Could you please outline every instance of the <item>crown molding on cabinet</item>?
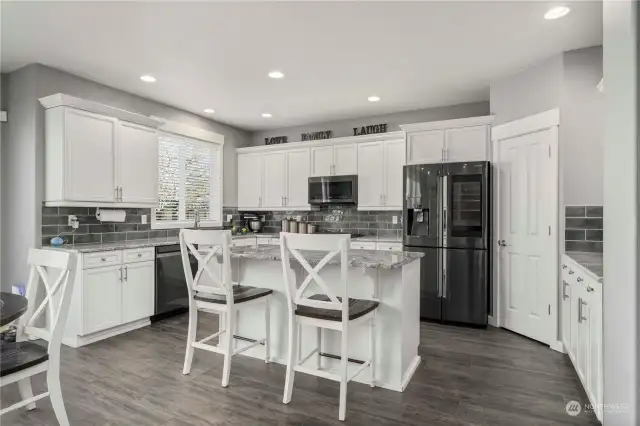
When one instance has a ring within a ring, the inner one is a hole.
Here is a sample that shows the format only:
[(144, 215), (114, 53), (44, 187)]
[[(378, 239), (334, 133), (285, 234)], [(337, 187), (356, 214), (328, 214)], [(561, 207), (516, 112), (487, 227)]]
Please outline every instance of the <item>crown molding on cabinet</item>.
[(329, 146), (352, 143), (358, 143), (379, 141), (395, 139), (405, 139), (405, 134), (401, 131), (391, 132), (360, 136), (352, 136), (326, 139), (322, 140), (312, 141), (295, 142), (283, 144), (268, 145), (240, 148), (236, 149), (236, 153), (246, 153), (270, 151), (286, 150), (290, 149), (323, 146)]
[(139, 114), (116, 108), (110, 106), (60, 93), (48, 96), (38, 99), (45, 109), (48, 109), (61, 106), (65, 106), (94, 113), (110, 116), (121, 120), (138, 124), (153, 128), (157, 128), (162, 124), (161, 121)]
[(484, 125), (490, 125), (495, 118), (495, 115), (488, 115), (490, 116), (485, 116), (466, 118), (448, 120), (427, 122), (419, 123), (415, 123), (400, 125), (400, 128), (406, 133), (422, 131), (457, 128)]
[(223, 135), (197, 127), (174, 121), (168, 120), (160, 117), (151, 116), (151, 118), (159, 121), (158, 130), (161, 131), (174, 134), (217, 144), (224, 145), (224, 135)]

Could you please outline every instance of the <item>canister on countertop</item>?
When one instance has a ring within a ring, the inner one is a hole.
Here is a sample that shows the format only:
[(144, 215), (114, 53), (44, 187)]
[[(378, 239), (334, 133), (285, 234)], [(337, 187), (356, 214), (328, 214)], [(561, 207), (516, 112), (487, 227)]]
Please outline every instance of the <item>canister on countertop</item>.
[(298, 233), (298, 222), (294, 220), (291, 220), (289, 224), (289, 232), (294, 233)]
[(281, 220), (282, 232), (289, 232), (290, 228), (290, 223), (289, 219), (285, 218)]
[(306, 224), (307, 228), (307, 234), (315, 234), (317, 231), (317, 225), (309, 223)]
[(306, 234), (307, 232), (307, 225), (306, 223), (301, 221), (301, 222), (298, 223), (298, 233), (302, 234)]

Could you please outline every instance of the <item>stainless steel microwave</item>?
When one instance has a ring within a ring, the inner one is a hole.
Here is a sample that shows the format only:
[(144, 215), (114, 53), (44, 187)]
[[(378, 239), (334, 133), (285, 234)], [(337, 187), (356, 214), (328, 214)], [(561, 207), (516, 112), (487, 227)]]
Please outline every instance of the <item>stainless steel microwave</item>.
[(342, 176), (334, 176), (312, 177), (309, 178), (308, 190), (309, 204), (314, 205), (349, 204), (357, 204), (358, 179), (356, 175), (344, 175)]

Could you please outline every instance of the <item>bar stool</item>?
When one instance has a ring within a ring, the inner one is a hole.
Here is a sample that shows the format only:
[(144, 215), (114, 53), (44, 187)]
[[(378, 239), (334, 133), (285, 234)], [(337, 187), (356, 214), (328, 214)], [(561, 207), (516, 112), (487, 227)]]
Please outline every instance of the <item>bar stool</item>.
[[(183, 373), (185, 375), (190, 373), (195, 348), (201, 349), (224, 355), (222, 386), (226, 387), (229, 382), (231, 357), (258, 345), (265, 344), (265, 362), (269, 362), (270, 351), (269, 344), (270, 313), (269, 304), (273, 290), (269, 289), (238, 285), (234, 285), (232, 281), (230, 255), (231, 235), (230, 231), (194, 230), (183, 229), (180, 233), (181, 254), (188, 288), (189, 306), (189, 321), (187, 343)], [(233, 351), (234, 334), (236, 323), (236, 314), (242, 308), (264, 303), (265, 315), (265, 338), (255, 341)], [(218, 314), (221, 321), (219, 331), (196, 342), (198, 310)], [(188, 255), (194, 256), (198, 262), (198, 271), (193, 275)], [(220, 342), (220, 347), (205, 343), (219, 336), (224, 337)], [(221, 325), (224, 318), (224, 327)], [(222, 262), (218, 262), (221, 256)]]
[[(350, 299), (347, 293), (349, 235), (313, 235), (281, 233), (281, 253), (286, 292), (288, 301), (289, 341), (286, 376), (283, 403), (288, 404), (291, 400), (295, 372), (300, 372), (340, 382), (339, 420), (344, 421), (346, 413), (346, 405), (347, 383), (360, 374), (364, 369), (369, 368), (371, 388), (375, 386), (375, 314), (380, 302), (372, 300)], [(369, 358), (351, 376), (347, 378), (348, 352), (348, 328), (360, 323), (367, 323), (369, 330)], [(321, 333), (322, 328), (341, 332), (340, 366), (338, 374), (320, 369)], [(295, 348), (300, 338), (300, 328), (303, 324), (317, 328), (317, 347), (300, 360)], [(342, 297), (337, 296), (318, 273), (338, 254), (340, 262), (340, 280), (337, 286), (341, 289)], [(294, 274), (290, 267), (291, 255), (308, 274), (298, 288)], [(313, 268), (300, 250), (314, 251), (313, 255), (317, 257)], [(317, 369), (306, 367), (305, 363), (317, 353)], [(321, 292), (305, 296), (312, 282), (316, 284)], [(319, 262), (318, 252), (328, 253)]]

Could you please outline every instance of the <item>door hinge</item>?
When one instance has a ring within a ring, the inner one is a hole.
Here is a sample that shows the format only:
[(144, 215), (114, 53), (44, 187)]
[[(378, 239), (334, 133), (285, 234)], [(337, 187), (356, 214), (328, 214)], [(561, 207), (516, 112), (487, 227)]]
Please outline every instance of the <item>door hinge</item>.
[(551, 305), (548, 305), (548, 314), (551, 315)]

